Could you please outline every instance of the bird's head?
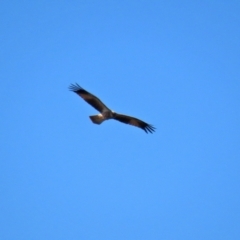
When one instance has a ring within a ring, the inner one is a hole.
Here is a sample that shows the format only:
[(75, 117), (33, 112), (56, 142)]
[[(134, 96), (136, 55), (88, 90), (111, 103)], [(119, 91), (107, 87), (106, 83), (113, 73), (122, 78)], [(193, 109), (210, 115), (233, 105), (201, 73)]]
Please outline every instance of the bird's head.
[(113, 118), (116, 114), (112, 109), (111, 111)]

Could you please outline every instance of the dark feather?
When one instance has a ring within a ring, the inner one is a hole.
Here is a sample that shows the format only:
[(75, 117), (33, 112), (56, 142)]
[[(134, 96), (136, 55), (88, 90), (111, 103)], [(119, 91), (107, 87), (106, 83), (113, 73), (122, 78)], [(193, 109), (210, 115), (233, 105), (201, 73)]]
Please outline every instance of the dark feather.
[(88, 92), (82, 88), (76, 83), (75, 85), (73, 84), (72, 83), (69, 87), (69, 90), (74, 92), (84, 99), (84, 100), (97, 110), (100, 112), (103, 112), (105, 110), (109, 110), (109, 108), (103, 104), (101, 100), (92, 94)]
[(129, 116), (115, 113), (113, 119), (114, 119), (126, 124), (130, 124), (130, 125), (138, 127), (142, 129), (147, 133), (149, 132), (152, 133), (154, 132), (156, 128), (153, 126), (136, 118)]

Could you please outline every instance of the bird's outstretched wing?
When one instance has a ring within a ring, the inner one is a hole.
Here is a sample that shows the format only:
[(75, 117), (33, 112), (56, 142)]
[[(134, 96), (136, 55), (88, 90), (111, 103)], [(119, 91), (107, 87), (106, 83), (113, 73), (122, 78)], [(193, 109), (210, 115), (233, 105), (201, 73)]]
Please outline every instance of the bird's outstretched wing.
[(74, 92), (84, 99), (84, 100), (97, 110), (102, 113), (102, 112), (106, 111), (110, 111), (110, 110), (106, 105), (105, 106), (101, 100), (92, 94), (88, 92), (82, 88), (76, 83), (75, 85), (73, 84), (72, 84), (69, 86), (69, 90)]
[(130, 124), (130, 125), (138, 127), (142, 129), (147, 133), (149, 132), (152, 133), (155, 131), (155, 127), (145, 122), (143, 122), (143, 121), (133, 117), (125, 115), (115, 113), (115, 115), (113, 119), (114, 119), (126, 124)]

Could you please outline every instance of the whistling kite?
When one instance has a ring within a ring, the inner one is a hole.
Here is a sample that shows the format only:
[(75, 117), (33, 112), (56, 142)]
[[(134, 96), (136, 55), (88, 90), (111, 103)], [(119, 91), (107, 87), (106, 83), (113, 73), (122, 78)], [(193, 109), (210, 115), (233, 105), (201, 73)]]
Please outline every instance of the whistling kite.
[(119, 114), (111, 110), (105, 105), (102, 102), (102, 101), (92, 94), (88, 92), (82, 88), (76, 83), (76, 85), (72, 84), (69, 86), (69, 90), (70, 90), (76, 93), (97, 110), (101, 113), (100, 114), (91, 116), (89, 116), (93, 123), (97, 124), (101, 124), (104, 120), (114, 119), (126, 124), (129, 124), (140, 128), (144, 130), (146, 133), (155, 131), (155, 127), (140, 120), (136, 118), (130, 116)]

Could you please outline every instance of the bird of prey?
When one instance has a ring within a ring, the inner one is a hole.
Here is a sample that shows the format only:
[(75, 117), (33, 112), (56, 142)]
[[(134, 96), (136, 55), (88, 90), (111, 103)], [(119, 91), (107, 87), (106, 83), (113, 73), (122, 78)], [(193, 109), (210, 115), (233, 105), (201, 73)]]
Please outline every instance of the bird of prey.
[(123, 123), (138, 127), (142, 129), (147, 133), (149, 132), (151, 133), (155, 131), (155, 127), (139, 119), (129, 116), (121, 114), (119, 114), (111, 110), (98, 98), (92, 94), (88, 92), (82, 88), (76, 83), (76, 85), (72, 84), (69, 86), (69, 90), (74, 92), (77, 94), (93, 107), (98, 111), (101, 113), (97, 115), (95, 115), (89, 116), (91, 120), (94, 124), (101, 124), (103, 121), (111, 119), (117, 120)]

